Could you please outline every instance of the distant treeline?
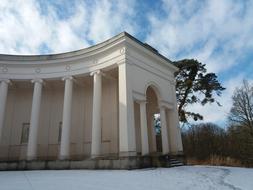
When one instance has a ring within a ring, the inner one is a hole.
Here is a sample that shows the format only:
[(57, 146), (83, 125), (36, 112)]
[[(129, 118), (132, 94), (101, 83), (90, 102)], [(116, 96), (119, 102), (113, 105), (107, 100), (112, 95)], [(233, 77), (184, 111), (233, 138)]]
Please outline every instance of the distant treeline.
[(202, 124), (192, 125), (188, 127), (182, 131), (182, 137), (184, 149), (184, 152), (189, 161), (200, 164), (202, 163), (205, 164), (230, 165), (237, 165), (249, 167), (253, 167), (253, 133), (252, 129), (247, 126), (239, 125), (232, 125), (224, 129), (212, 123), (204, 123)]

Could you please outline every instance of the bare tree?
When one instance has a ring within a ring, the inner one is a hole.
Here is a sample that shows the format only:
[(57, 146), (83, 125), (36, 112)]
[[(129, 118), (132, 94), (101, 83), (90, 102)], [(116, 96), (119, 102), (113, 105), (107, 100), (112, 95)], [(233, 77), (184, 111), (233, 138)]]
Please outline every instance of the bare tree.
[(232, 107), (229, 114), (229, 120), (233, 126), (234, 125), (243, 126), (248, 128), (253, 135), (253, 85), (248, 83), (249, 82), (245, 80), (244, 79), (243, 84), (240, 88), (236, 88), (236, 89), (232, 97), (233, 103)]
[(201, 124), (192, 125), (187, 128), (182, 134), (182, 138), (184, 147), (184, 151), (187, 157), (192, 158), (194, 158), (198, 160), (203, 160), (208, 159), (213, 155), (221, 156), (226, 156), (227, 152), (226, 153), (227, 146), (226, 135), (227, 137), (226, 132), (223, 128), (220, 128), (219, 126), (212, 123), (199, 123)]

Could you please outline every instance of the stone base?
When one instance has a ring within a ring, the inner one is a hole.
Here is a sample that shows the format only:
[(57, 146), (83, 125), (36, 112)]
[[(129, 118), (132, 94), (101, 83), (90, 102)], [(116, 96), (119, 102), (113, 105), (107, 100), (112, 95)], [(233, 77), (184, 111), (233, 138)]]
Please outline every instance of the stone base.
[(128, 169), (128, 170), (132, 169), (136, 169), (152, 167), (170, 167), (168, 159), (169, 155), (161, 156), (156, 156), (142, 156), (122, 157), (110, 159), (101, 158), (91, 159), (87, 159), (79, 161), (66, 160), (44, 161), (35, 160), (33, 161), (5, 161), (7, 162), (1, 161), (0, 164), (0, 171), (9, 170), (41, 170), (45, 169), (50, 170), (76, 169)]

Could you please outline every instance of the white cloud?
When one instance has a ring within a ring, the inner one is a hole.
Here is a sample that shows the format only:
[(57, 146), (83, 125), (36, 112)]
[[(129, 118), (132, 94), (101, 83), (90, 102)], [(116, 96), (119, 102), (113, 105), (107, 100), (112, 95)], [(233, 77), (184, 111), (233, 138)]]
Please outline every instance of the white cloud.
[(134, 33), (133, 26), (130, 24), (134, 15), (135, 14), (133, 10), (134, 10), (135, 2), (131, 0), (126, 2), (122, 1), (117, 1), (117, 3), (114, 1), (103, 0), (101, 1), (95, 1), (94, 6), (93, 8), (92, 6), (93, 13), (91, 16), (89, 33), (88, 34), (89, 39), (90, 39), (96, 43), (108, 38), (120, 31), (126, 30), (130, 32)]
[(148, 16), (151, 24), (151, 31), (147, 38), (147, 42), (156, 47), (164, 54), (168, 55), (171, 59), (192, 58), (196, 58), (207, 64), (208, 71), (217, 72), (221, 72), (228, 69), (237, 64), (238, 58), (243, 57), (245, 49), (249, 48), (253, 49), (253, 40), (252, 36), (253, 30), (253, 23), (251, 18), (253, 18), (253, 12), (251, 11), (253, 7), (253, 1), (232, 1), (226, 0), (222, 1), (218, 0), (206, 1), (201, 1), (192, 0), (187, 2), (178, 0), (164, 0), (163, 5), (166, 16), (162, 18), (158, 15), (152, 13)]
[(69, 46), (71, 45), (76, 46), (81, 40), (76, 37), (71, 28), (71, 24), (63, 21), (59, 21), (53, 14), (45, 15), (41, 15), (38, 4), (32, 0), (27, 0), (25, 4), (22, 0), (14, 1), (5, 1), (1, 3), (0, 12), (2, 13), (0, 17), (0, 51), (4, 53), (19, 54), (35, 54), (40, 53), (40, 45), (45, 44), (54, 51), (58, 51), (60, 46), (62, 49), (61, 50), (67, 50), (66, 45), (63, 41), (67, 40)]
[(133, 33), (133, 26), (131, 23), (131, 19), (134, 15), (135, 0), (130, 0), (127, 4), (123, 2), (103, 0), (104, 1), (95, 1), (92, 3), (88, 3), (84, 1), (73, 1), (72, 7), (64, 7), (70, 9), (72, 14), (68, 15), (62, 20), (57, 13), (57, 6), (63, 5), (64, 1), (58, 5), (57, 3), (53, 4), (42, 2), (47, 11), (43, 13), (41, 6), (36, 0), (28, 0), (24, 1), (20, 0), (13, 1), (3, 0), (0, 5), (0, 53), (11, 54), (37, 54), (41, 53), (41, 47), (48, 47), (48, 53), (57, 53), (75, 50), (103, 41), (124, 30), (127, 30)]

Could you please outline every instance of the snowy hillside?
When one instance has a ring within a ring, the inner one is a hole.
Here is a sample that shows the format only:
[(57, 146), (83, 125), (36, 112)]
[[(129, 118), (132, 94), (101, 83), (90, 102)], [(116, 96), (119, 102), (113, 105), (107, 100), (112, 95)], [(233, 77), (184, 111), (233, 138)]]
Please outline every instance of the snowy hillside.
[(210, 189), (229, 190), (233, 189), (242, 190), (253, 190), (253, 169), (224, 167), (200, 166), (184, 166), (182, 167), (172, 168), (150, 169), (134, 170), (130, 171), (122, 170), (75, 170), (53, 171), (10, 171), (0, 172), (0, 189), (3, 190), (86, 190), (110, 190), (115, 189), (120, 190), (147, 190), (151, 189), (158, 190), (177, 190), (189, 189), (200, 190)]

